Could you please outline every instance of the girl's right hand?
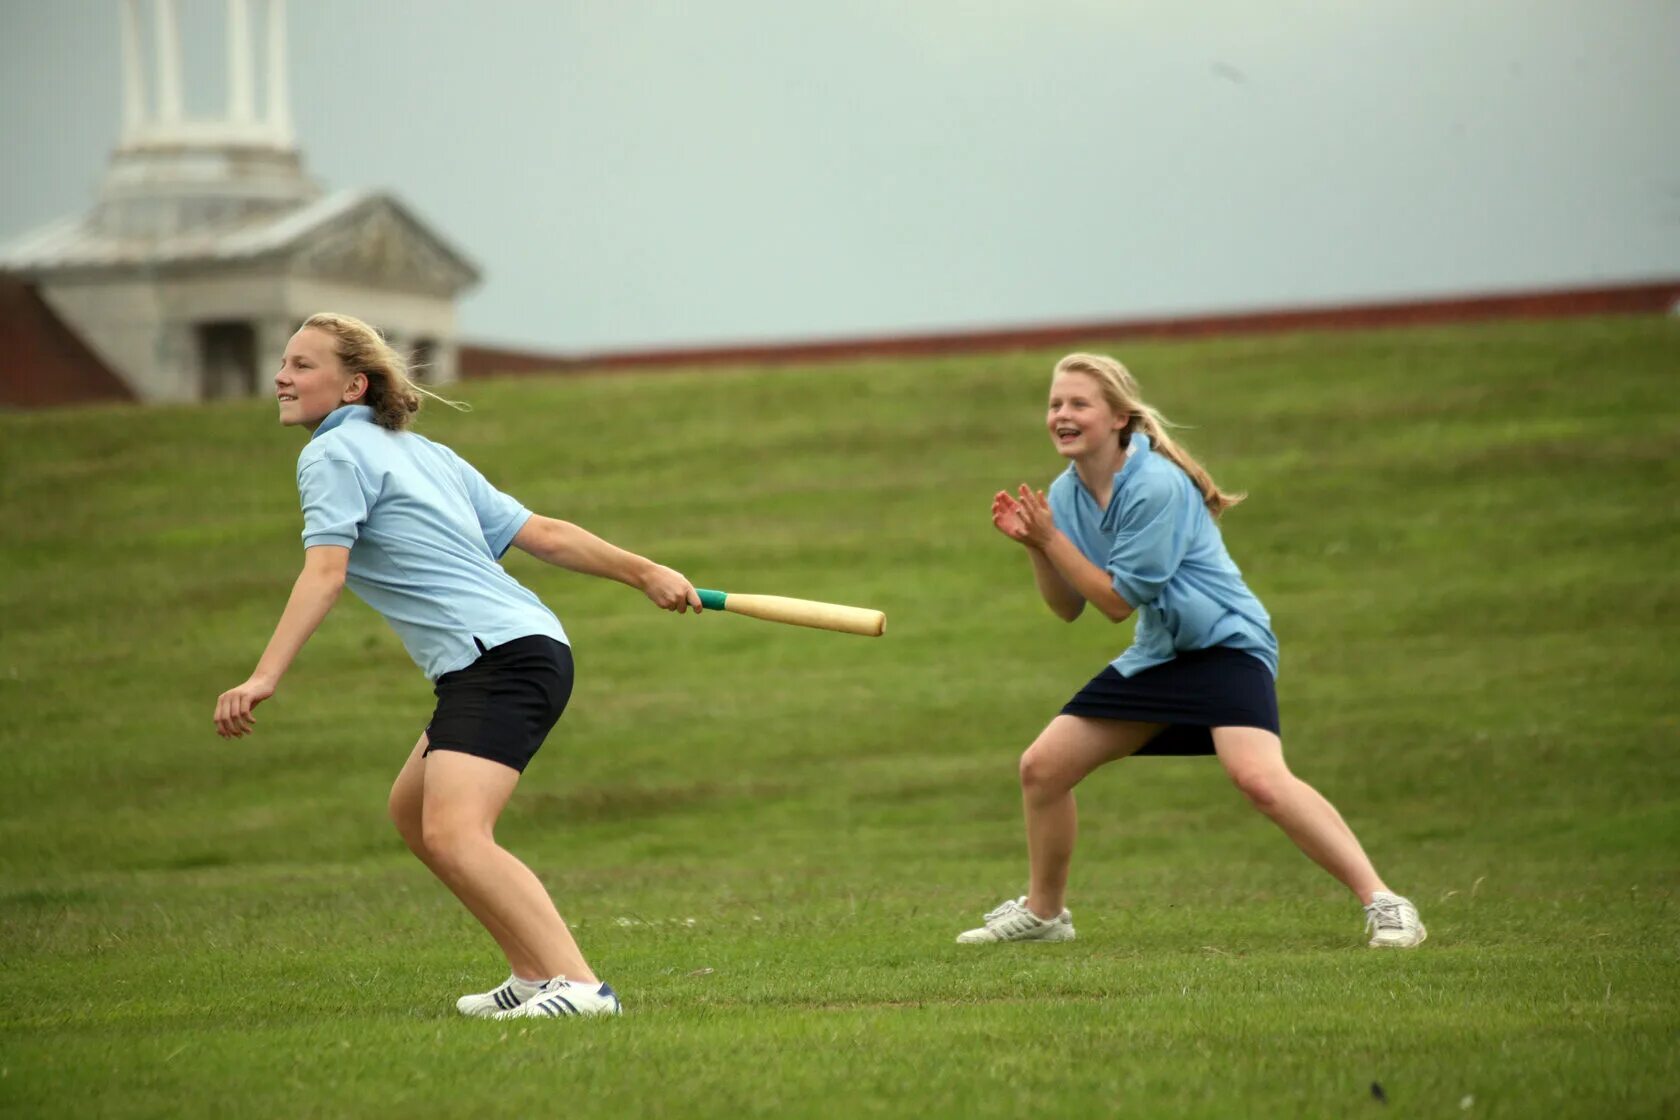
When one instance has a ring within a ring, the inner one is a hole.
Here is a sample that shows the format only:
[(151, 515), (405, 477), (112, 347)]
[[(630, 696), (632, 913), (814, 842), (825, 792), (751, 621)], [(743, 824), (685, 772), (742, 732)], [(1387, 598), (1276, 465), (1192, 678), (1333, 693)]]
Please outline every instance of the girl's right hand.
[(643, 578), (642, 589), (649, 600), (662, 609), (682, 613), (691, 609), (697, 614), (701, 612), (702, 606), (698, 593), (690, 581), (680, 573), (662, 565), (654, 564)]
[(996, 529), (1011, 539), (1024, 544), (1028, 543), (1028, 528), (1021, 507), (1014, 498), (1004, 491), (1000, 491), (995, 495), (992, 505), (992, 521)]
[(242, 684), (223, 693), (218, 699), (214, 720), (219, 735), (224, 738), (235, 738), (242, 737), (254, 730), (253, 709), (274, 694), (275, 685), (254, 675)]

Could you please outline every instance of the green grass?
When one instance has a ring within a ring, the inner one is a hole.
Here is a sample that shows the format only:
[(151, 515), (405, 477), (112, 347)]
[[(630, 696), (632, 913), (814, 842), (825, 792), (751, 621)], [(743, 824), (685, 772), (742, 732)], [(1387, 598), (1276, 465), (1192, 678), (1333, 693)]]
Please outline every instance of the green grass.
[(300, 560), (292, 432), (276, 429), (267, 403), (0, 415), (0, 1114), (79, 1116), (843, 1115), (1656, 1116), (1680, 1111), (1680, 722), (1675, 651), (1680, 610), (1680, 323), (1619, 319), (1126, 346), (1120, 352), (1222, 484), (1253, 495), (1226, 518), (1226, 539), (1280, 631), (1285, 739), (1295, 769), (1341, 806), (1388, 878), (1422, 905), (1432, 939), (1415, 954), (1364, 951), (1357, 906), (1239, 797), (1209, 760), (1138, 760), (1103, 770), (1082, 787), (1075, 944), (974, 951), (950, 938), (1025, 879), (1014, 759), (1062, 701), (1129, 640), (1129, 627), (1057, 623), (1036, 600), (1024, 558), (988, 526), (989, 495), (1059, 468), (1038, 423), (1053, 353), (463, 385), (472, 414), (429, 411), (423, 425), (524, 501), (678, 567), (702, 585), (868, 604), (888, 611), (888, 636), (874, 642), (722, 616), (662, 616), (629, 590), (512, 558), (508, 566), (561, 614), (578, 650), (578, 693), (506, 814), (500, 836), (546, 879), (596, 966), (625, 996), (623, 1020), (518, 1026), (459, 1020), (452, 999), (502, 977), (492, 945), (404, 851), (382, 815), (386, 789), (429, 712), (430, 690), (379, 618), (348, 597), (306, 649), (250, 740), (225, 744), (209, 730), (214, 696), (245, 676), (273, 626)]

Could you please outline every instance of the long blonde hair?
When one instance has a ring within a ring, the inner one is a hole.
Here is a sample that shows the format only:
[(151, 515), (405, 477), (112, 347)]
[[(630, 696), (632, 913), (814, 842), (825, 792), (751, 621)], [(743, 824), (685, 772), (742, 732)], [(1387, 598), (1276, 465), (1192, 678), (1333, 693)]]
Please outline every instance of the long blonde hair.
[(329, 334), (335, 339), (334, 351), (348, 373), (361, 373), (367, 378), (368, 386), (360, 402), (372, 408), (375, 422), (390, 431), (403, 431), (410, 427), (426, 396), (464, 412), (470, 410), (468, 405), (441, 397), (415, 384), (410, 375), (410, 362), (371, 325), (353, 316), (331, 312), (323, 312), (309, 316), (299, 329), (313, 328)]
[(1175, 425), (1142, 400), (1136, 381), (1123, 364), (1111, 357), (1086, 353), (1074, 353), (1066, 356), (1057, 363), (1053, 374), (1078, 373), (1092, 377), (1099, 386), (1105, 400), (1117, 414), (1130, 418), (1121, 435), (1121, 447), (1125, 446), (1131, 434), (1140, 431), (1148, 437), (1154, 450), (1170, 459), (1187, 474), (1198, 488), (1210, 513), (1216, 517), (1246, 497), (1244, 493), (1228, 493), (1220, 490), (1208, 472), (1182, 447), (1168, 435), (1167, 429)]

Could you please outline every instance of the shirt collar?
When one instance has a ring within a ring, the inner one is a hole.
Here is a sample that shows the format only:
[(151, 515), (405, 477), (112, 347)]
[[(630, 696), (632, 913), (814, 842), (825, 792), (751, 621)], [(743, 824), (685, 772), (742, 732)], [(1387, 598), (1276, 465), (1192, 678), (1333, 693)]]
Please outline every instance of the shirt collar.
[(1141, 432), (1134, 432), (1129, 435), (1125, 460), (1116, 477), (1123, 475), (1129, 471), (1151, 451), (1152, 447), (1149, 437)]
[(347, 404), (339, 407), (325, 417), (312, 434), (311, 439), (317, 438), (352, 419), (371, 422), (373, 414), (371, 407), (359, 404)]

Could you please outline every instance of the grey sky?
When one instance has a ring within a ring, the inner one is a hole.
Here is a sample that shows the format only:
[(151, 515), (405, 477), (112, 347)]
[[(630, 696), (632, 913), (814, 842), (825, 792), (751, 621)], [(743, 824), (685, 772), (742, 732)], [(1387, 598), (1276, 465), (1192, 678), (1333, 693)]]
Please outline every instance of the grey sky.
[[(486, 270), (461, 309), (466, 338), (569, 349), (832, 336), (1635, 280), (1680, 275), (1680, 0), (1365, 3), (967, 2), (527, 0), (289, 0), (291, 105), (307, 167), (325, 187), (388, 186)], [(120, 124), (119, 20), (115, 0), (0, 0), (0, 137), (5, 141), (0, 241), (90, 204)], [(218, 116), (224, 102), (221, 0), (181, 0), (189, 113)]]

